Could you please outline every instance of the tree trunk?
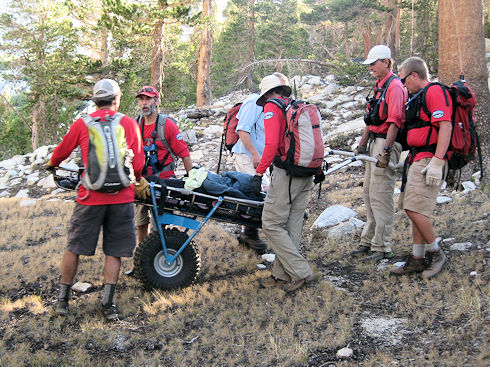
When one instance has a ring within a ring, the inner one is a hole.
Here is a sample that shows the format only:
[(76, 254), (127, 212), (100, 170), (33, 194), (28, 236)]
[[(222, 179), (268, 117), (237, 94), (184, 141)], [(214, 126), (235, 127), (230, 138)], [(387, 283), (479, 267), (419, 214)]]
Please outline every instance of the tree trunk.
[[(250, 0), (249, 7), (250, 7), (249, 28), (249, 48), (248, 63), (253, 63), (254, 59), (255, 34), (255, 14), (254, 10), (255, 0)], [(247, 78), (247, 86), (251, 92), (253, 88), (253, 68), (249, 68), (251, 69)]]
[(108, 48), (108, 31), (106, 28), (102, 28), (101, 35), (101, 47), (100, 54), (101, 62), (103, 67), (107, 66), (109, 62), (109, 56), (108, 58), (109, 53)]
[[(158, 19), (154, 29), (153, 36), (152, 63), (151, 72), (151, 76), (150, 85), (154, 86), (161, 93), (164, 76), (163, 67), (164, 62), (163, 45), (164, 23), (164, 19)], [(159, 7), (162, 7), (161, 3)]]
[(484, 162), (484, 168), (487, 178), (489, 171), (490, 107), (486, 60), (482, 5), (481, 0), (454, 1), (450, 0), (439, 0), (439, 47), (438, 51), (439, 57), (439, 79), (446, 84), (459, 79), (460, 70), (464, 73), (465, 78), (476, 94), (477, 102), (475, 113)]
[(33, 121), (32, 126), (32, 133), (31, 137), (32, 149), (34, 150), (38, 148), (42, 139), (45, 122), (46, 116), (46, 110), (45, 95), (36, 95), (35, 98), (37, 101), (34, 106), (32, 118)]
[(366, 16), (362, 21), (363, 25), (362, 32), (363, 43), (364, 51), (364, 58), (367, 58), (369, 51), (373, 46), (372, 41), (372, 33), (369, 21)]
[(212, 14), (212, 0), (203, 0), (203, 9), (202, 13), (203, 21), (203, 25), (201, 37), (201, 44), (198, 65), (197, 88), (197, 100), (196, 105), (199, 107), (210, 103), (211, 97), (210, 72), (210, 63), (212, 51), (212, 39), (211, 22), (209, 19)]
[(349, 39), (349, 35), (348, 22), (344, 22), (344, 45), (345, 53), (347, 60), (349, 60), (351, 55), (350, 56)]

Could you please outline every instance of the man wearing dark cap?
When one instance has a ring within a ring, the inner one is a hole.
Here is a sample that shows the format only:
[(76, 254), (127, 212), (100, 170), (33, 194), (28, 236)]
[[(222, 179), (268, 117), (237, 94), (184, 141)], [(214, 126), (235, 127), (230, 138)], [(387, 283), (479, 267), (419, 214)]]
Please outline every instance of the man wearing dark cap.
[[(136, 94), (142, 113), (137, 120), (143, 139), (143, 143), (146, 157), (143, 172), (144, 176), (154, 175), (164, 179), (174, 177), (175, 173), (176, 160), (180, 157), (187, 172), (191, 170), (193, 165), (190, 157), (190, 153), (175, 120), (165, 115), (159, 113), (158, 108), (160, 100), (158, 91), (153, 86), (143, 86)], [(137, 238), (139, 244), (148, 233), (148, 229), (150, 221), (148, 206), (138, 205), (136, 207), (135, 223), (137, 228)]]
[[(121, 257), (132, 257), (136, 241), (133, 222), (134, 216), (134, 204), (135, 190), (137, 195), (147, 190), (148, 184), (141, 174), (144, 163), (144, 156), (139, 129), (135, 120), (119, 113), (116, 119), (120, 119), (116, 130), (126, 139), (123, 150), (127, 150), (128, 164), (133, 171), (137, 182), (114, 192), (103, 192), (90, 189), (90, 180), (85, 177), (90, 174), (86, 170), (82, 176), (82, 183), (78, 189), (78, 195), (68, 231), (68, 244), (62, 260), (60, 294), (55, 312), (60, 315), (67, 315), (71, 287), (76, 274), (80, 255), (94, 256), (101, 227), (103, 231), (103, 250), (105, 255), (104, 276), (104, 295), (102, 299), (102, 313), (107, 320), (118, 320), (120, 312), (113, 302), (114, 293), (121, 266)], [(69, 156), (76, 147), (80, 146), (84, 167), (88, 168), (91, 161), (89, 155), (89, 126), (84, 118), (93, 123), (97, 117), (101, 121), (111, 121), (111, 125), (116, 125), (115, 116), (119, 107), (121, 95), (119, 86), (114, 80), (102, 79), (93, 87), (93, 100), (98, 109), (87, 117), (77, 119), (54, 151), (50, 160), (46, 165), (46, 169), (53, 169)]]

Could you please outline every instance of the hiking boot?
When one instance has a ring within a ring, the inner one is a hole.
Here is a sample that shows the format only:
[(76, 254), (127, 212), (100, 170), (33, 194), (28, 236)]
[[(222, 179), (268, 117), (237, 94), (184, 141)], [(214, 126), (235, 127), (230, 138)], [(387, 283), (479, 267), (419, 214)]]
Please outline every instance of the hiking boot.
[(390, 274), (399, 275), (403, 275), (413, 273), (419, 273), (424, 271), (426, 267), (425, 264), (425, 260), (424, 258), (418, 259), (414, 258), (413, 255), (409, 255), (405, 260), (405, 264), (402, 266), (393, 266), (390, 270)]
[(104, 317), (107, 321), (111, 321), (118, 320), (120, 315), (120, 313), (116, 305), (112, 304), (108, 303), (110, 304), (102, 305), (102, 313)]
[(67, 315), (69, 311), (68, 300), (66, 299), (60, 299), (59, 301), (58, 299), (55, 309), (55, 313), (58, 315), (62, 316), (66, 316)]
[(282, 288), (285, 292), (290, 293), (295, 291), (301, 288), (308, 283), (312, 282), (315, 279), (313, 275), (311, 275), (307, 277), (299, 280), (288, 282), (282, 285)]
[(257, 233), (253, 234), (255, 233), (250, 234), (246, 232), (242, 232), (239, 236), (238, 239), (239, 243), (240, 243), (254, 250), (259, 254), (263, 254), (267, 250), (267, 246), (265, 242), (261, 240)]
[(278, 286), (280, 286), (286, 283), (286, 281), (279, 279), (276, 278), (272, 276), (270, 276), (266, 278), (262, 278), (258, 279), (258, 283), (260, 288), (272, 288)]
[(357, 257), (363, 255), (368, 254), (370, 250), (370, 246), (362, 245), (360, 245), (349, 254), (353, 257)]
[(387, 259), (392, 258), (395, 256), (393, 252), (370, 251), (372, 252), (362, 260), (363, 262), (378, 261), (383, 259)]
[(438, 252), (432, 251), (427, 251), (426, 254), (427, 265), (426, 269), (422, 273), (422, 277), (425, 279), (429, 279), (434, 277), (440, 273), (443, 269), (447, 263), (447, 258), (444, 252), (443, 252), (441, 248)]

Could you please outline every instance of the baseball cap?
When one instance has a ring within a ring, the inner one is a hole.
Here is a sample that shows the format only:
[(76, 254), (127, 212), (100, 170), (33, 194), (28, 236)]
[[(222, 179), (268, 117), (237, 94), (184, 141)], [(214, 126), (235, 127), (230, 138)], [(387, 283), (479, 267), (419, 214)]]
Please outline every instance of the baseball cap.
[(106, 97), (113, 96), (117, 95), (121, 93), (118, 83), (111, 79), (102, 79), (95, 84), (93, 88), (93, 98), (101, 98)]
[(135, 97), (136, 98), (137, 98), (141, 95), (144, 95), (150, 97), (159, 97), (159, 92), (154, 87), (150, 86), (143, 86), (137, 93)]
[(391, 52), (390, 48), (384, 45), (375, 45), (369, 52), (366, 60), (361, 63), (364, 64), (370, 64), (376, 61), (376, 60), (387, 59), (391, 59)]
[(285, 93), (284, 94), (288, 96), (290, 95), (292, 91), (289, 85), (289, 81), (287, 77), (281, 73), (276, 72), (263, 78), (259, 86), (260, 90), (260, 94), (258, 99), (256, 103), (258, 105), (263, 105), (265, 101), (264, 95), (269, 91), (277, 87), (282, 86)]

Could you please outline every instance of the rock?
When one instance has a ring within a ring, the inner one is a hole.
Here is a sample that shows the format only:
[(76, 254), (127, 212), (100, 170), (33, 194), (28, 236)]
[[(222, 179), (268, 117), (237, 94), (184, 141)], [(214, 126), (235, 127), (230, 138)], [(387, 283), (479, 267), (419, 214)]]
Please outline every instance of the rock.
[(51, 146), (42, 146), (35, 150), (33, 153), (35, 153), (36, 160), (40, 160), (44, 161), (46, 160)]
[(320, 77), (318, 76), (312, 76), (308, 81), (308, 83), (315, 86), (317, 85), (321, 85), (322, 83), (322, 81)]
[(451, 242), (455, 240), (455, 238), (447, 238), (442, 240), (443, 243), (447, 243)]
[(475, 277), (479, 274), (475, 271), (472, 271), (470, 274), (470, 276)]
[(339, 135), (347, 135), (354, 132), (359, 132), (364, 129), (365, 125), (363, 117), (360, 117), (356, 119), (343, 124), (340, 126), (330, 131), (326, 136), (327, 140), (337, 137)]
[(22, 200), (20, 203), (20, 207), (25, 207), (36, 206), (36, 200), (35, 200), (29, 199), (31, 200)]
[(332, 83), (330, 84), (322, 90), (322, 94), (326, 96), (328, 96), (334, 93), (339, 90), (339, 86), (337, 85), (338, 84)]
[(352, 357), (353, 353), (353, 350), (348, 347), (341, 348), (343, 349), (338, 350), (336, 354), (337, 358), (343, 359), (347, 359)]
[(23, 190), (19, 190), (17, 194), (16, 193), (15, 198), (19, 198), (24, 199), (29, 197), (28, 194), (28, 190), (24, 189)]
[(8, 169), (12, 169), (16, 167), (17, 166), (17, 162), (13, 159), (8, 159), (0, 162), (0, 168)]
[(320, 216), (316, 219), (311, 228), (317, 228), (328, 227), (332, 226), (349, 219), (357, 215), (357, 213), (351, 209), (340, 205), (335, 205), (328, 208), (322, 212)]
[(468, 250), (469, 248), (473, 247), (473, 244), (470, 242), (465, 242), (461, 243), (456, 243), (450, 246), (450, 250), (453, 251), (459, 251), (464, 252)]
[(267, 268), (264, 264), (259, 264), (261, 263), (257, 264), (257, 268), (261, 270), (263, 270)]
[(405, 329), (408, 320), (399, 318), (371, 317), (373, 318), (368, 318), (361, 321), (361, 326), (368, 335), (379, 340), (385, 345), (396, 345), (401, 343), (404, 337), (404, 335), (409, 333), (409, 331)]
[(0, 193), (0, 198), (7, 198), (11, 196), (11, 194), (7, 191), (3, 191), (1, 192)]
[(199, 151), (194, 151), (190, 152), (190, 157), (193, 163), (198, 162), (204, 157), (204, 153), (203, 155), (202, 150), (197, 150)]
[(399, 188), (395, 187), (394, 191), (394, 195), (400, 195), (401, 194), (401, 190)]
[(443, 196), (438, 196), (436, 200), (436, 203), (439, 204), (443, 204), (448, 203), (452, 201), (452, 198)]
[(364, 226), (364, 222), (356, 218), (352, 217), (346, 222), (341, 223), (335, 226), (328, 229), (327, 234), (328, 238), (338, 239), (342, 237), (347, 235), (351, 235), (355, 234), (358, 230)]
[(206, 128), (205, 128), (203, 132), (208, 135), (213, 135), (217, 137), (221, 137), (223, 130), (222, 126), (216, 125), (211, 125)]
[(273, 263), (275, 259), (275, 254), (264, 254), (260, 257), (262, 257), (262, 259), (270, 263)]
[(26, 182), (28, 186), (31, 186), (35, 184), (39, 179), (38, 177), (34, 176), (32, 177), (30, 177), (26, 179)]
[(183, 140), (189, 145), (193, 145), (198, 143), (198, 142), (195, 131), (193, 130), (186, 130), (182, 132), (182, 134)]
[(481, 171), (479, 171), (475, 172), (472, 176), (472, 179), (473, 177), (475, 183), (477, 186), (480, 185), (481, 175)]
[(83, 282), (77, 282), (72, 286), (72, 290), (79, 293), (83, 293), (92, 288), (92, 284)]
[(41, 187), (44, 189), (48, 189), (57, 187), (57, 186), (52, 175), (48, 175), (48, 176), (38, 181), (37, 186)]
[(476, 189), (476, 185), (472, 182), (470, 181), (466, 181), (462, 183), (462, 185), (464, 189), (463, 193), (467, 193), (475, 190)]

